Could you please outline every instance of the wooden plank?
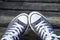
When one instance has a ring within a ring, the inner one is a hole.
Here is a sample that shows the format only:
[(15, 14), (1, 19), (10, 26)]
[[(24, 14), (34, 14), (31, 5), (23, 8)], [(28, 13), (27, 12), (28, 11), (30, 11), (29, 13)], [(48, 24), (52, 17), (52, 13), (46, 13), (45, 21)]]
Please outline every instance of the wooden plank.
[[(21, 11), (9, 10), (0, 10), (0, 16), (16, 16), (21, 13), (26, 13), (28, 14), (33, 11)], [(60, 17), (60, 12), (50, 12), (44, 11), (46, 12), (42, 11), (37, 11), (48, 17)]]
[(8, 9), (13, 10), (11, 9), (20, 10), (40, 10), (53, 11), (60, 11), (60, 4), (52, 3), (29, 3), (23, 2), (25, 3), (19, 2), (0, 2), (0, 9), (6, 9), (10, 10)]
[(20, 2), (54, 2), (52, 3), (58, 2), (56, 3), (60, 2), (60, 0), (6, 0), (9, 1), (11, 1), (15, 2), (13, 1), (17, 2), (15, 1)]
[[(5, 26), (7, 26), (10, 21), (16, 16), (21, 13), (26, 13), (28, 14), (33, 11), (17, 11), (5, 10), (0, 10), (0, 25)], [(54, 27), (55, 29), (55, 27), (60, 28), (59, 25), (60, 27), (59, 23), (60, 25), (60, 12), (46, 12), (38, 11), (41, 13), (45, 16), (46, 16), (50, 23), (52, 23)]]
[[(26, 13), (28, 14), (33, 11), (16, 11), (12, 10), (14, 11), (10, 10), (0, 10), (0, 16), (16, 16), (21, 13)], [(44, 11), (46, 12), (42, 11), (37, 11), (48, 17), (60, 17), (60, 12), (50, 12)]]

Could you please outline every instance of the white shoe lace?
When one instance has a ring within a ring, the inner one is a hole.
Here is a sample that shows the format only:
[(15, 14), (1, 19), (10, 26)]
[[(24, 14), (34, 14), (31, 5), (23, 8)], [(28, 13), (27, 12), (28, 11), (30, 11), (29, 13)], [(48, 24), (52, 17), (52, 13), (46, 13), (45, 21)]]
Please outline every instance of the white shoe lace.
[(3, 37), (8, 36), (6, 35), (10, 35), (10, 36), (15, 38), (15, 37), (19, 40), (18, 34), (19, 35), (22, 31), (22, 27), (24, 30), (24, 27), (17, 23), (14, 23), (14, 25), (12, 25), (13, 27), (7, 29), (7, 30)]

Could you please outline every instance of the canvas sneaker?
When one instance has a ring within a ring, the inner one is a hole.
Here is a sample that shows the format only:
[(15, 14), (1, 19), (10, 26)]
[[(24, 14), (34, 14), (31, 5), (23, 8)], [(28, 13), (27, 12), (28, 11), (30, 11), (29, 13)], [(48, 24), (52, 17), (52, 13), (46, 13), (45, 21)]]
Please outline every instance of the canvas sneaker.
[(20, 37), (23, 35), (27, 28), (28, 24), (28, 15), (25, 13), (21, 13), (23, 14), (20, 14), (13, 19), (8, 26), (8, 27), (6, 31), (1, 40), (19, 40), (19, 36)]
[(42, 40), (58, 40), (58, 37), (60, 37), (56, 35), (51, 25), (48, 21), (41, 13), (34, 11), (30, 13), (29, 16), (29, 24), (31, 28), (36, 34), (42, 38)]

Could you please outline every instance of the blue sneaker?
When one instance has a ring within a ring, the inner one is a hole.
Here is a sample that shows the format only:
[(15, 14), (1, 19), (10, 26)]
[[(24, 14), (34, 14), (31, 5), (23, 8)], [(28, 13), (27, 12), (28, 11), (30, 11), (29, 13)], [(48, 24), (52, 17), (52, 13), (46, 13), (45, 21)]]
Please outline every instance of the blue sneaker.
[(36, 34), (42, 38), (42, 40), (58, 40), (58, 38), (56, 37), (58, 37), (55, 33), (51, 25), (45, 17), (41, 14), (38, 12), (34, 11), (30, 13), (29, 18), (29, 24), (31, 28)]
[(19, 40), (19, 36), (20, 37), (23, 35), (27, 28), (28, 24), (28, 15), (24, 13), (23, 13), (21, 14), (20, 14), (11, 21), (6, 31), (1, 40)]

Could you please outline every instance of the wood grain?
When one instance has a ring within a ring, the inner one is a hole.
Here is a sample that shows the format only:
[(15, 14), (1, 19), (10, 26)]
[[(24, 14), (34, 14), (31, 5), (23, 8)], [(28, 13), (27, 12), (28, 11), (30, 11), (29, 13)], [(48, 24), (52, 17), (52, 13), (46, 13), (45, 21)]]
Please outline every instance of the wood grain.
[(28, 3), (24, 2), (26, 3), (18, 2), (3, 2), (5, 3), (1, 2), (0, 3), (0, 9), (4, 9), (2, 10), (6, 9), (10, 10), (8, 9), (13, 10), (11, 9), (20, 10), (36, 10), (40, 11), (41, 10), (46, 11), (44, 10), (49, 11), (60, 11), (60, 4), (56, 3), (58, 4), (54, 3)]
[(60, 1), (60, 0), (6, 0), (4, 1), (16, 2), (44, 2), (42, 3), (46, 2), (44, 3), (48, 2), (49, 3), (50, 2), (55, 3), (59, 3)]

